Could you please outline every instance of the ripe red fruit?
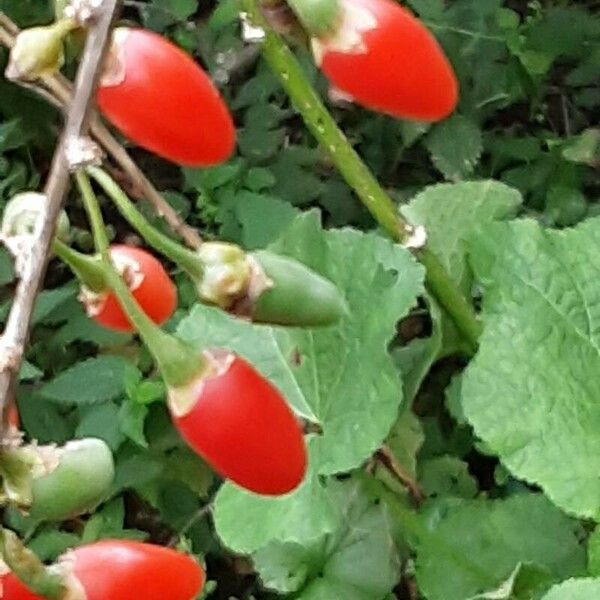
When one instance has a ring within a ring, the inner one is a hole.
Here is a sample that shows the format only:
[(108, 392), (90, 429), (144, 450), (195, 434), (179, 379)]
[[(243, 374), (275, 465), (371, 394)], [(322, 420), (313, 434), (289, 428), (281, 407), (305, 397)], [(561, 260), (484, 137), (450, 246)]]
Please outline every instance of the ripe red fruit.
[(423, 24), (408, 11), (392, 0), (341, 0), (342, 17), (337, 32), (331, 36), (313, 40), (313, 48), (317, 62), (336, 90), (365, 107), (399, 118), (427, 121), (437, 121), (446, 117), (455, 109), (458, 99), (458, 84), (452, 68), (436, 40)]
[(211, 375), (194, 382), (185, 388), (169, 391), (169, 404), (175, 426), (187, 443), (223, 477), (252, 492), (264, 495), (283, 495), (295, 489), (303, 481), (307, 461), (303, 433), (295, 416), (278, 390), (242, 358), (226, 352), (206, 353), (215, 370)]
[[(122, 540), (106, 540), (80, 547), (66, 554), (60, 559), (72, 574), (75, 580), (83, 589), (85, 600), (131, 600), (137, 598), (148, 600), (195, 600), (202, 588), (205, 580), (203, 569), (190, 557), (168, 548), (137, 542)], [(41, 600), (41, 598), (28, 591), (16, 578), (12, 573), (2, 578), (3, 600)]]
[[(111, 257), (117, 267), (121, 272), (134, 297), (142, 309), (153, 322), (160, 325), (169, 319), (175, 310), (177, 303), (177, 292), (175, 286), (159, 260), (144, 250), (126, 245), (115, 245), (110, 248)], [(96, 294), (83, 289), (80, 297), (86, 308), (88, 315), (101, 325), (110, 329), (123, 332), (132, 332), (136, 330), (126, 316), (119, 302), (112, 292)]]
[(103, 114), (128, 138), (156, 154), (181, 165), (197, 167), (218, 164), (227, 160), (233, 152), (235, 143), (235, 130), (232, 119), (219, 93), (207, 75), (191, 57), (157, 33), (139, 29), (120, 28), (114, 31), (111, 52), (97, 94), (97, 102)]
[(27, 589), (11, 572), (1, 577), (0, 584), (0, 597), (3, 600), (42, 600), (41, 597), (34, 594)]

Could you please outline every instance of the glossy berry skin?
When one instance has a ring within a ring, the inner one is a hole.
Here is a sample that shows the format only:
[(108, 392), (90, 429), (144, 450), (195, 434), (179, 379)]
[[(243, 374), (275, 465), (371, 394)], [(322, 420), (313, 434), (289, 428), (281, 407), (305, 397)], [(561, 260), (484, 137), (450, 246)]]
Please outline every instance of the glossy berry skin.
[(432, 122), (442, 120), (452, 113), (458, 101), (458, 84), (452, 68), (436, 40), (423, 24), (408, 11), (392, 0), (341, 0), (343, 18), (341, 26), (333, 37), (312, 41), (316, 57), (322, 70), (336, 90), (363, 106), (398, 118)]
[(170, 403), (174, 424), (187, 443), (223, 477), (256, 494), (272, 496), (285, 494), (297, 488), (304, 478), (307, 462), (303, 433), (295, 416), (278, 390), (241, 357), (229, 354), (228, 368), (188, 388), (194, 396), (194, 401), (188, 413), (179, 417), (173, 409), (171, 394)]
[[(134, 270), (139, 271), (141, 282), (138, 286), (135, 280), (136, 276), (131, 277), (135, 284), (132, 291), (134, 297), (148, 317), (156, 324), (161, 325), (170, 318), (177, 306), (177, 292), (175, 286), (159, 260), (144, 250), (139, 248), (123, 245), (115, 245), (110, 248), (111, 257), (117, 266), (124, 264), (130, 264), (135, 266)], [(92, 313), (88, 307), (88, 314), (99, 324), (109, 329), (122, 332), (132, 332), (136, 330), (126, 316), (115, 296), (109, 291)], [(124, 279), (128, 281), (127, 270)]]
[(235, 128), (230, 114), (219, 93), (208, 76), (192, 58), (172, 43), (155, 33), (140, 29), (119, 28), (115, 30), (110, 57), (97, 93), (97, 103), (103, 114), (127, 137), (149, 151), (181, 165), (194, 167), (214, 165), (226, 161), (232, 154), (235, 144)]
[[(137, 542), (122, 540), (106, 540), (80, 547), (65, 555), (65, 562), (72, 565), (72, 573), (85, 592), (85, 600), (130, 600), (137, 598), (148, 600), (195, 600), (202, 589), (205, 578), (203, 570), (192, 558), (168, 548)], [(10, 573), (2, 579), (4, 590), (3, 600), (42, 600), (41, 597), (32, 594)]]
[(43, 600), (40, 596), (36, 595), (31, 592), (11, 573), (2, 576), (0, 583), (2, 592), (0, 596), (3, 600)]

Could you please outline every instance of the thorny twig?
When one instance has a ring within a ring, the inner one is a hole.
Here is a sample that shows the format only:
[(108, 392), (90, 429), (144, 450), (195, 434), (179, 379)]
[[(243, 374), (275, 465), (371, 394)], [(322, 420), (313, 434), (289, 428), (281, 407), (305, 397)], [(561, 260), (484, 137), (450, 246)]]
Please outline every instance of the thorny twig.
[(90, 111), (100, 70), (108, 44), (112, 22), (117, 8), (118, 0), (104, 0), (92, 23), (76, 79), (72, 101), (67, 116), (65, 127), (54, 156), (44, 193), (47, 197), (47, 203), (32, 239), (31, 249), (16, 289), (14, 300), (0, 343), (0, 407), (2, 415), (6, 414), (13, 391), (15, 381), (19, 373), (30, 328), (35, 300), (41, 286), (49, 255), (57, 219), (69, 184), (69, 165), (64, 151), (69, 142), (80, 138), (88, 133)]
[[(191, 248), (198, 248), (202, 241), (196, 229), (188, 225), (165, 200), (131, 158), (123, 147), (94, 114), (91, 124), (91, 134), (107, 153), (128, 176), (133, 188), (140, 191), (143, 196), (153, 207), (156, 213), (161, 216), (173, 231)], [(43, 78), (36, 86), (27, 86), (56, 106), (64, 108), (70, 106), (72, 98), (72, 86), (68, 79), (58, 74)], [(0, 44), (10, 48), (14, 43), (15, 36), (19, 31), (18, 27), (5, 15), (0, 12)]]

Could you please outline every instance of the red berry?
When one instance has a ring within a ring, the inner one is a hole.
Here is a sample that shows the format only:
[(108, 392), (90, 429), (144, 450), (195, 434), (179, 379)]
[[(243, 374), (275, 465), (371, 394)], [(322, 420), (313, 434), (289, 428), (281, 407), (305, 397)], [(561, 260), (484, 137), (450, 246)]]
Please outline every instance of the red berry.
[[(195, 600), (203, 587), (204, 581), (204, 570), (190, 557), (168, 548), (137, 542), (122, 540), (107, 540), (79, 547), (63, 556), (61, 560), (67, 569), (74, 577), (75, 585), (79, 584), (83, 590), (85, 600), (130, 600), (137, 598), (148, 600)], [(3, 593), (0, 597), (4, 600), (41, 600), (41, 598), (29, 592), (11, 573), (2, 578)]]
[(283, 495), (293, 490), (303, 481), (307, 463), (305, 443), (300, 425), (287, 403), (276, 388), (243, 359), (232, 354), (222, 352), (215, 354), (205, 353), (215, 366), (215, 372), (192, 383), (183, 390), (170, 390), (169, 402), (175, 426), (189, 445), (223, 477), (250, 491), (264, 495)]
[(232, 119), (219, 93), (207, 75), (191, 57), (157, 33), (139, 29), (120, 28), (115, 30), (111, 52), (97, 95), (97, 102), (104, 115), (127, 137), (144, 148), (178, 164), (189, 166), (208, 166), (226, 161), (232, 154), (235, 144), (235, 130)]
[(455, 109), (458, 99), (458, 84), (452, 68), (436, 40), (420, 21), (393, 0), (341, 0), (343, 15), (337, 32), (331, 36), (313, 41), (313, 50), (322, 70), (336, 89), (365, 107), (400, 118), (427, 121), (438, 121), (448, 116)]
[[(142, 309), (153, 322), (160, 325), (169, 319), (175, 310), (177, 303), (177, 292), (175, 286), (159, 260), (144, 250), (126, 245), (115, 245), (110, 248), (111, 257), (117, 267), (122, 273), (134, 297)], [(90, 317), (106, 328), (123, 332), (132, 332), (136, 330), (126, 316), (119, 302), (112, 292), (96, 294), (85, 290), (80, 296)]]
[(34, 594), (27, 589), (11, 572), (1, 577), (0, 584), (0, 597), (3, 600), (42, 600), (41, 597)]

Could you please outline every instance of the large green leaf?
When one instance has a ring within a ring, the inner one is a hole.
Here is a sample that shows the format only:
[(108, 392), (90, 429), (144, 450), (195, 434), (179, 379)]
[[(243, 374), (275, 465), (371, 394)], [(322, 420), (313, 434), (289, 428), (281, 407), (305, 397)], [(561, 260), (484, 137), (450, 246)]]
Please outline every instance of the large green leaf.
[(419, 587), (428, 600), (464, 600), (482, 593), (503, 583), (521, 563), (531, 563), (545, 569), (558, 580), (581, 573), (585, 567), (585, 553), (578, 541), (578, 527), (541, 495), (521, 494), (502, 500), (444, 500), (432, 505), (422, 518), (429, 533), (420, 536), (417, 546), (416, 573)]
[(389, 528), (387, 515), (381, 505), (377, 506), (363, 494), (359, 484), (352, 482), (342, 483), (332, 482), (329, 487), (331, 498), (338, 508), (338, 524), (333, 535), (323, 534), (314, 542), (304, 545), (288, 543), (273, 543), (254, 555), (255, 565), (265, 586), (283, 593), (298, 592), (295, 597), (299, 600), (330, 600), (337, 597), (346, 600), (379, 600), (391, 591), (399, 577), (399, 561)]
[(569, 512), (583, 517), (600, 518), (600, 353), (600, 296), (598, 258), (600, 251), (600, 219), (593, 219), (573, 230), (546, 231), (532, 221), (490, 225), (473, 240), (472, 263), (485, 290), (484, 315), (485, 327), (478, 354), (467, 370), (463, 381), (462, 402), (465, 415), (490, 450), (497, 454), (515, 476), (540, 485), (552, 501)]
[(544, 596), (542, 600), (597, 600), (600, 596), (600, 579), (586, 578), (581, 579), (572, 579), (554, 587)]
[[(347, 471), (360, 465), (379, 447), (395, 420), (402, 397), (401, 381), (386, 348), (394, 335), (396, 322), (407, 313), (422, 289), (423, 271), (407, 251), (376, 235), (367, 235), (351, 230), (323, 232), (318, 225), (318, 217), (313, 213), (298, 218), (274, 248), (277, 252), (296, 258), (332, 280), (346, 297), (350, 310), (339, 326), (312, 330), (255, 326), (204, 307), (198, 307), (179, 325), (179, 334), (194, 345), (204, 344), (232, 349), (249, 360), (282, 391), (288, 400), (299, 413), (319, 424), (322, 432), (311, 440), (311, 463), (314, 474), (326, 475)], [(254, 550), (270, 539), (271, 532), (265, 524), (270, 518), (255, 516), (262, 526), (251, 532), (239, 527), (239, 514), (245, 514), (249, 505), (262, 511), (278, 511), (281, 503), (288, 507), (282, 513), (293, 510), (310, 514), (311, 508), (303, 506), (307, 500), (295, 496), (320, 497), (321, 492), (302, 490), (285, 499), (274, 502), (252, 497), (226, 486), (217, 500), (217, 525), (224, 540), (235, 549)], [(289, 540), (290, 527), (285, 523), (277, 525), (276, 539)], [(288, 514), (287, 518), (291, 523), (295, 518)], [(315, 515), (319, 505), (312, 507)]]
[(523, 201), (520, 192), (501, 183), (491, 180), (453, 184), (442, 184), (428, 187), (401, 210), (412, 224), (425, 226), (427, 230), (429, 248), (435, 253), (446, 268), (454, 282), (467, 289), (471, 280), (469, 269), (465, 257), (466, 252), (465, 237), (474, 230), (492, 221), (501, 220), (514, 215)]
[[(302, 486), (292, 494), (283, 497), (271, 498), (260, 497), (228, 484), (224, 485), (217, 496), (214, 513), (215, 526), (220, 537), (228, 546), (237, 552), (249, 554), (265, 546), (274, 540), (299, 543), (320, 538), (324, 534), (329, 534), (335, 531), (339, 518), (339, 509), (325, 487), (319, 481), (312, 471)], [(244, 515), (242, 520), (239, 515)]]

